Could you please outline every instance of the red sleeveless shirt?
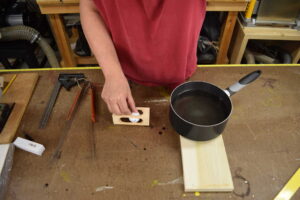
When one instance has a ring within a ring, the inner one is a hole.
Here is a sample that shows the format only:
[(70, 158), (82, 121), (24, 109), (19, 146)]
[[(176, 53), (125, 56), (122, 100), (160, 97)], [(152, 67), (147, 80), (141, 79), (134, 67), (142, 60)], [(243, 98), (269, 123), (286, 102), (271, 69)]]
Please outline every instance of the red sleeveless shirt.
[(118, 55), (124, 74), (132, 81), (147, 85), (156, 85), (173, 86), (183, 82), (192, 75), (196, 68), (197, 61), (196, 52), (199, 35), (205, 16), (206, 6), (205, 0), (94, 0), (95, 4), (107, 27), (110, 33)]

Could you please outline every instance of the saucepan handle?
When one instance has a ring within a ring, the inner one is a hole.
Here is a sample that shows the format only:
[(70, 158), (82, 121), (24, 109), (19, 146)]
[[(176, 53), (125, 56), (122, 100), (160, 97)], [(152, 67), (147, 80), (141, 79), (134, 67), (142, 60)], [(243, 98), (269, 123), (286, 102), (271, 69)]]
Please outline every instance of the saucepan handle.
[(252, 72), (251, 73), (247, 75), (242, 78), (237, 82), (224, 90), (224, 91), (228, 96), (232, 96), (234, 94), (239, 91), (246, 86), (257, 79), (261, 74), (261, 71), (259, 70)]

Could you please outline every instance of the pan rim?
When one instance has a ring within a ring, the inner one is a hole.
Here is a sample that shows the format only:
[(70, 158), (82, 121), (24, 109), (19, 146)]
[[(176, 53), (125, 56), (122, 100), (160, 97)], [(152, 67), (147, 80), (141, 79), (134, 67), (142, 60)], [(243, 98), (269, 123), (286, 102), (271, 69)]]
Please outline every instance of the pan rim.
[[(210, 127), (217, 126), (227, 121), (231, 115), (233, 110), (233, 105), (231, 99), (224, 90), (217, 86), (208, 82), (202, 81), (188, 81), (179, 85), (175, 88), (173, 90), (170, 96), (170, 106), (175, 115), (185, 122), (194, 126), (203, 127)], [(174, 94), (175, 91), (180, 87), (187, 84), (191, 84), (189, 83), (204, 83), (212, 86), (218, 89), (224, 93), (228, 97), (231, 107), (230, 113), (228, 115), (224, 120), (218, 123), (210, 125), (206, 125), (196, 124), (192, 122), (188, 121), (180, 116), (176, 111), (173, 106), (172, 101)]]

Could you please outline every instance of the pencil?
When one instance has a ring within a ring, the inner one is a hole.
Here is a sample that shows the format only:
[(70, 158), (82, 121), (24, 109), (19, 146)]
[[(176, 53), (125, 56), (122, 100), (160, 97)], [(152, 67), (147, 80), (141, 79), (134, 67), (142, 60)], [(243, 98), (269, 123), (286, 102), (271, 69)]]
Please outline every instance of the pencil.
[(11, 80), (10, 80), (8, 84), (3, 91), (2, 95), (4, 95), (7, 91), (14, 81), (16, 79), (17, 75), (14, 75)]

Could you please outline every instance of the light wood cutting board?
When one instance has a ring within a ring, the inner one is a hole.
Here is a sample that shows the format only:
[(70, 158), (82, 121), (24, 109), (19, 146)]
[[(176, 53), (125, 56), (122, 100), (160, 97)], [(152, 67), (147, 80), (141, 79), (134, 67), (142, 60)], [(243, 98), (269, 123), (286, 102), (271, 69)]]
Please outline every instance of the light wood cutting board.
[(183, 169), (184, 179), (184, 187), (186, 192), (194, 192), (198, 191), (203, 192), (216, 192), (233, 191), (234, 187), (227, 157), (223, 140), (222, 135), (214, 139), (209, 141), (201, 142), (193, 141), (180, 136), (181, 149)]

